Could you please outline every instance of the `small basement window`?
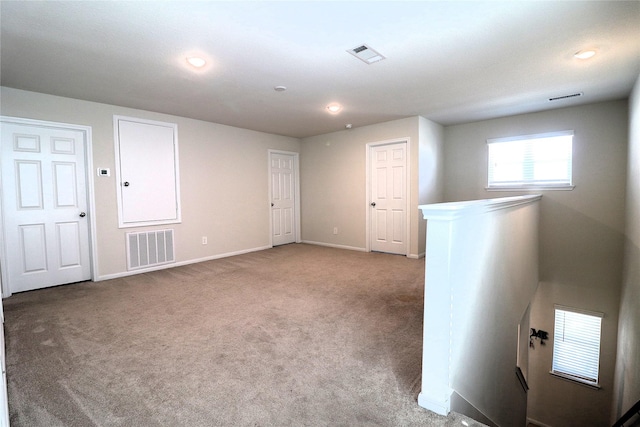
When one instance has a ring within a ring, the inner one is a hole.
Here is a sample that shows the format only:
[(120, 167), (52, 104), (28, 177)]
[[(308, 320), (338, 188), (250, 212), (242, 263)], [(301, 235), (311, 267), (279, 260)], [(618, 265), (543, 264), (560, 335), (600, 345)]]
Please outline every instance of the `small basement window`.
[(487, 140), (488, 148), (488, 190), (541, 189), (572, 189), (572, 153), (573, 131), (562, 131), (550, 133), (494, 139)]
[(552, 367), (551, 373), (558, 376), (598, 388), (600, 344), (601, 336), (601, 322), (604, 315), (601, 313), (591, 312), (555, 305), (555, 324), (553, 341), (554, 345)]

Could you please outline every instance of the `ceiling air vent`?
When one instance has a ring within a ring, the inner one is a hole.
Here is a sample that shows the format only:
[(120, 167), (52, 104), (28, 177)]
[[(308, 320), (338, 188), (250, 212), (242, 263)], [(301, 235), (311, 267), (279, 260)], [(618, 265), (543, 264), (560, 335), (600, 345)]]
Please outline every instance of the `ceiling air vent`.
[(583, 93), (575, 93), (573, 94), (566, 95), (562, 96), (554, 97), (547, 99), (550, 101), (556, 101), (570, 98), (579, 97), (583, 95)]
[(353, 48), (346, 51), (353, 55), (367, 64), (371, 64), (385, 59), (385, 57), (381, 54), (365, 44)]

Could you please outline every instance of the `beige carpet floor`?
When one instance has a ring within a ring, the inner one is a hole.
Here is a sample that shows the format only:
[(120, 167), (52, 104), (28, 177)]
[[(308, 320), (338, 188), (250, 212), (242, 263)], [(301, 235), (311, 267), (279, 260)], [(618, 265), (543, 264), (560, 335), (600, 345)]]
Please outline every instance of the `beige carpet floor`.
[(479, 425), (455, 413), (444, 418), (418, 407), (416, 400), (420, 387), (424, 261), (386, 254), (365, 253), (300, 244), (95, 283), (82, 283), (17, 294), (4, 300), (10, 418), (13, 426), (446, 426)]

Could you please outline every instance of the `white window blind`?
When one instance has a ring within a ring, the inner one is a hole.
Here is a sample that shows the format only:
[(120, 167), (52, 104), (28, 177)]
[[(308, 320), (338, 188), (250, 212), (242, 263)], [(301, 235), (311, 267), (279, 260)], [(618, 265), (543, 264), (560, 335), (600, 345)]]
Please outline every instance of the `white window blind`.
[(550, 133), (515, 137), (491, 139), (487, 140), (488, 148), (488, 188), (552, 187), (570, 187), (572, 183), (572, 152), (573, 130)]
[(602, 313), (585, 312), (580, 310), (559, 306), (555, 306), (555, 313), (554, 342), (552, 369), (552, 373), (594, 386), (598, 386), (599, 363)]

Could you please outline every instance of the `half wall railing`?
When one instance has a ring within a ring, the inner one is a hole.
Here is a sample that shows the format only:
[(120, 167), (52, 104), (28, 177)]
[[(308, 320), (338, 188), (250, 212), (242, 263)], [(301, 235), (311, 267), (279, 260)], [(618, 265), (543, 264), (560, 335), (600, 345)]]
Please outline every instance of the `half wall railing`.
[(542, 196), (536, 195), (427, 205), (420, 206), (427, 225), (425, 276), (425, 291), (422, 374), (422, 387), (418, 400), (420, 406), (444, 415), (457, 408), (451, 408), (451, 396), (456, 393), (497, 425), (526, 425), (526, 393), (515, 373), (518, 345), (518, 326), (532, 299), (538, 284), (538, 238), (539, 202)]

